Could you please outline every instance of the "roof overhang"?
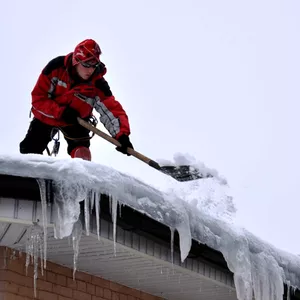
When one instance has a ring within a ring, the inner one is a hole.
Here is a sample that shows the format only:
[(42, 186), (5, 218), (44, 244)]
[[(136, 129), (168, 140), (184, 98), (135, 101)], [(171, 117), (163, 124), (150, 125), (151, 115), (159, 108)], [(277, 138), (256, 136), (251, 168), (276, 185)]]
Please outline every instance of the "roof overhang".
[[(182, 264), (180, 259), (179, 242), (179, 236), (175, 232), (173, 256), (171, 250), (171, 233), (168, 227), (127, 206), (122, 206), (121, 213), (117, 217), (117, 227), (115, 241), (113, 234), (113, 224), (110, 212), (109, 201), (107, 195), (102, 195), (101, 201), (100, 238), (98, 240), (95, 214), (91, 218), (90, 234), (82, 236), (77, 269), (82, 271), (114, 281), (129, 287), (137, 289), (168, 299), (216, 299), (231, 300), (236, 299), (233, 277), (221, 253), (206, 246), (193, 241), (191, 250), (187, 259)], [(26, 251), (26, 243), (27, 231), (32, 224), (39, 224), (42, 218), (39, 188), (36, 179), (12, 176), (0, 175), (0, 245)], [(68, 267), (73, 268), (73, 250), (68, 238), (58, 239), (54, 237), (51, 204), (48, 208), (49, 223), (47, 245), (47, 259), (51, 261)], [(81, 216), (84, 224), (84, 207), (81, 206)]]
[[(181, 264), (180, 257), (179, 236), (175, 231), (173, 255), (171, 255), (171, 233), (169, 227), (125, 205), (121, 209), (121, 214), (117, 214), (117, 232), (115, 241), (113, 234), (113, 226), (108, 195), (101, 195), (100, 239), (98, 241), (95, 214), (91, 218), (90, 235), (82, 235), (78, 265), (78, 270), (110, 280), (117, 282), (126, 286), (168, 299), (220, 299), (227, 300), (236, 299), (233, 277), (221, 252), (215, 250), (192, 239), (192, 245), (187, 259)], [(4, 175), (0, 175), (0, 246), (6, 246), (25, 251), (27, 229), (33, 224), (39, 223), (42, 217), (39, 186), (36, 179), (32, 178)], [(51, 204), (48, 208), (49, 221), (47, 258), (51, 261), (72, 268), (73, 264), (73, 249), (68, 239), (54, 239)], [(290, 300), (300, 299), (299, 290), (290, 296)], [(84, 208), (82, 202), (81, 213), (81, 218), (84, 224)], [(285, 295), (287, 290), (285, 285)]]

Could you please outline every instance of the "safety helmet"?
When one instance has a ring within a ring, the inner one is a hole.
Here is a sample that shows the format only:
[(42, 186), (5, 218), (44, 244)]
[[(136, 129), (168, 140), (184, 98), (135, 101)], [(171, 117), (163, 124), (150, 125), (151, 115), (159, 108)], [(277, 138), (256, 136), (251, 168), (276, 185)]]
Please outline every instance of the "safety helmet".
[(90, 39), (86, 39), (77, 45), (74, 50), (72, 58), (72, 64), (75, 65), (81, 62), (87, 61), (93, 59), (97, 61), (98, 63), (100, 60), (101, 50), (99, 46), (94, 40)]

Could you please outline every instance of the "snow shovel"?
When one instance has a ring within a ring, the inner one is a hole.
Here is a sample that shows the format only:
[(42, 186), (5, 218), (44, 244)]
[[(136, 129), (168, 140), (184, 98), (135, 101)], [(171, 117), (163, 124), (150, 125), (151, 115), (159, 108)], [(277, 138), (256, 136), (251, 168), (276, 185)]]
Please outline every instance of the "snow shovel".
[[(199, 179), (213, 177), (213, 174), (201, 174), (197, 169), (192, 167), (188, 165), (172, 166), (171, 165), (165, 166), (161, 166), (155, 161), (147, 157), (131, 148), (127, 148), (127, 153), (135, 157), (157, 170), (163, 173), (172, 177), (178, 181), (182, 182)], [(121, 144), (115, 139), (97, 128), (89, 123), (78, 117), (77, 119), (79, 124), (89, 130), (116, 146), (121, 146)]]

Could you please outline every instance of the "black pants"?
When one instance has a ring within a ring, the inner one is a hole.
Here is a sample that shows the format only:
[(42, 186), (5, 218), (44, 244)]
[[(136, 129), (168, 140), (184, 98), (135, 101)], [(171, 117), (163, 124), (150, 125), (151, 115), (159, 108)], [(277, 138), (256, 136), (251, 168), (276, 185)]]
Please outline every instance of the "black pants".
[[(43, 123), (35, 118), (31, 122), (28, 130), (24, 140), (20, 144), (20, 153), (26, 154), (30, 153), (35, 154), (43, 154), (43, 152), (47, 147), (48, 143), (52, 140), (53, 131), (56, 127), (51, 126)], [(72, 151), (72, 150), (79, 146), (90, 147), (89, 132), (90, 131), (78, 124), (58, 128), (64, 135), (64, 137), (67, 142), (68, 146), (67, 150), (69, 155)]]

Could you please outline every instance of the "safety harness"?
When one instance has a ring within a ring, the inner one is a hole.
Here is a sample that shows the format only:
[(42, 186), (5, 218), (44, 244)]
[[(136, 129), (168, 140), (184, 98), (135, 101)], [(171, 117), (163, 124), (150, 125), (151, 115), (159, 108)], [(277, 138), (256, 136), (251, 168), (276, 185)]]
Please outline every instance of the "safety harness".
[[(57, 156), (59, 151), (60, 145), (60, 130), (64, 136), (65, 139), (74, 140), (88, 140), (92, 139), (95, 134), (93, 131), (89, 137), (76, 138), (72, 138), (66, 135), (62, 127), (54, 127), (51, 132), (51, 139), (54, 142), (52, 152), (51, 150), (51, 153), (47, 145), (46, 149), (47, 153), (50, 156), (55, 155), (53, 156)], [(95, 127), (96, 127), (98, 122), (95, 116), (93, 115), (86, 120)]]

